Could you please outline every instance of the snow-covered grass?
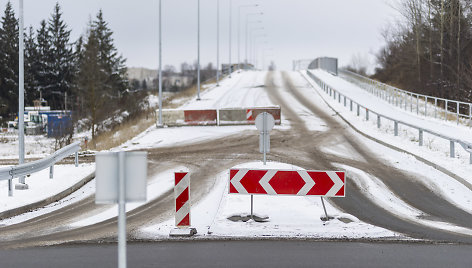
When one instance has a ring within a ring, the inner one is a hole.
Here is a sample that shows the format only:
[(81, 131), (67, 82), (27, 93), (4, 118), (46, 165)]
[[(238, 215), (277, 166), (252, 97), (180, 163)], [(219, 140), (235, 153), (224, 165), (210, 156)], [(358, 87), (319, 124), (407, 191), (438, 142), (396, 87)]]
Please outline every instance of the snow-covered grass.
[[(6, 211), (43, 200), (49, 197), (57, 194), (69, 188), (95, 171), (95, 164), (79, 164), (78, 168), (73, 165), (54, 165), (54, 179), (49, 179), (49, 168), (35, 173), (25, 179), (29, 187), (27, 190), (15, 190), (12, 197), (8, 197), (8, 181), (6, 180), (0, 181), (0, 211)], [(18, 179), (14, 179), (13, 184), (18, 183)]]
[[(25, 135), (25, 158), (41, 158), (54, 152), (55, 139), (46, 137), (41, 135)], [(0, 159), (9, 159), (13, 158), (18, 157), (19, 148), (18, 139), (18, 133), (0, 133)]]

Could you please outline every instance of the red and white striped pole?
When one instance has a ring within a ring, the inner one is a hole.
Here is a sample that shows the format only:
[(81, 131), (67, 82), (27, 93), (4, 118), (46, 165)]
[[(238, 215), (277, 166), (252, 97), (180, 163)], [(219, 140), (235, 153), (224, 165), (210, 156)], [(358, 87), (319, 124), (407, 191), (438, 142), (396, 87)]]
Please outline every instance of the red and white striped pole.
[(253, 116), (253, 110), (251, 109), (247, 109), (246, 112), (246, 120), (249, 121), (253, 121), (255, 120)]
[(174, 189), (176, 213), (175, 214), (175, 225), (178, 227), (190, 227), (190, 204), (189, 200), (190, 192), (190, 174), (187, 172), (175, 172), (175, 185)]

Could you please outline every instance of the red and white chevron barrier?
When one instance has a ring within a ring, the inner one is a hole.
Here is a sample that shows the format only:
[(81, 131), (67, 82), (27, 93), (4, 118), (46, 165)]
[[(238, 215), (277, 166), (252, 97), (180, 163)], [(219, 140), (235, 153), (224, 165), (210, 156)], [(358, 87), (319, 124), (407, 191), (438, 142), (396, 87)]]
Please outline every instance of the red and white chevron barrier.
[(178, 227), (190, 227), (190, 204), (189, 200), (190, 192), (190, 174), (187, 172), (175, 172), (175, 185), (174, 190), (176, 210), (175, 219), (175, 225)]
[(311, 196), (334, 197), (345, 197), (345, 173), (341, 171), (318, 171), (296, 170), (257, 169), (230, 169), (230, 185), (229, 193), (250, 194), (285, 195)]

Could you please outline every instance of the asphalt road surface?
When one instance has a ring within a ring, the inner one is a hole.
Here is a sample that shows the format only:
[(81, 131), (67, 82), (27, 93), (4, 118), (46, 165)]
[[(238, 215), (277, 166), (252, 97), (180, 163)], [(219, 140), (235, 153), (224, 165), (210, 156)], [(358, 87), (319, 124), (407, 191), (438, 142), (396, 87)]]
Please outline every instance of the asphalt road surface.
[[(378, 178), (406, 203), (419, 210), (428, 218), (464, 227), (472, 228), (472, 216), (433, 192), (412, 175), (393, 167), (375, 157), (375, 153), (364, 146), (361, 139), (366, 139), (356, 134), (331, 111), (318, 107), (304, 97), (301, 90), (306, 84), (296, 84), (291, 80), (299, 73), (282, 73), (282, 85), (275, 85), (273, 71), (266, 75), (265, 88), (273, 103), (279, 104), (285, 117), (290, 121), (291, 128), (287, 130), (276, 129), (271, 132), (271, 152), (268, 156), (269, 160), (290, 163), (308, 169), (329, 170), (334, 168), (333, 164), (338, 163), (355, 167)], [(192, 203), (196, 203), (210, 192), (214, 181), (215, 175), (238, 164), (259, 159), (258, 142), (258, 134), (255, 130), (190, 145), (148, 149), (149, 171), (150, 177), (158, 171), (182, 165), (187, 166), (192, 174)], [(116, 240), (117, 218), (112, 218), (92, 225), (81, 227), (70, 227), (70, 223), (87, 216), (94, 215), (109, 207), (94, 205), (94, 195), (74, 204), (18, 224), (0, 227), (0, 249), (21, 248), (54, 245), (76, 241), (86, 241), (96, 243)], [(367, 197), (359, 186), (351, 181), (349, 185), (349, 192), (345, 198), (328, 200), (342, 210), (364, 221), (417, 239), (472, 244), (472, 236), (450, 232), (425, 226), (391, 213)], [(169, 191), (159, 197), (127, 213), (127, 226), (128, 240), (133, 241), (135, 237), (135, 232), (141, 228), (162, 222), (173, 216), (174, 201), (173, 192)], [(288, 91), (299, 103), (325, 122), (327, 130), (319, 131), (309, 130), (302, 119), (280, 94), (282, 90)], [(412, 247), (431, 255), (432, 260), (438, 257), (434, 255), (435, 250), (444, 250), (453, 256), (462, 252), (458, 247), (428, 246), (385, 244), (386, 248), (395, 248), (399, 254), (403, 252), (409, 255), (407, 248)], [(0, 251), (14, 254), (18, 252), (52, 252), (90, 252), (112, 250), (109, 246), (90, 245), (77, 247), (34, 249), (27, 251)], [(352, 147), (356, 156), (346, 157), (331, 154), (321, 151), (325, 146), (343, 144)], [(370, 249), (374, 250), (380, 244), (375, 245), (340, 243), (341, 249), (363, 249), (366, 256)], [(196, 249), (210, 244), (192, 242), (176, 244), (185, 248), (193, 245)], [(131, 251), (145, 247), (140, 245), (133, 245), (130, 250), (130, 258), (135, 255)], [(271, 243), (261, 242), (265, 246), (257, 249), (268, 255), (264, 247)], [(233, 242), (219, 244), (229, 248)], [(335, 249), (335, 244), (318, 244), (313, 245), (331, 245)], [(158, 248), (161, 243), (150, 245)], [(300, 242), (289, 242), (296, 246)], [(377, 255), (387, 257), (391, 255), (380, 255), (375, 251)], [(324, 254), (316, 254), (325, 259)], [(193, 254), (189, 249), (189, 257)]]
[[(405, 267), (469, 267), (472, 262), (472, 246), (418, 244), (338, 242), (282, 241), (188, 241), (178, 242), (133, 243), (128, 245), (128, 267), (269, 267)], [(0, 251), (0, 267), (40, 268), (63, 267), (73, 268), (86, 267), (117, 267), (117, 244), (98, 245), (72, 245)]]

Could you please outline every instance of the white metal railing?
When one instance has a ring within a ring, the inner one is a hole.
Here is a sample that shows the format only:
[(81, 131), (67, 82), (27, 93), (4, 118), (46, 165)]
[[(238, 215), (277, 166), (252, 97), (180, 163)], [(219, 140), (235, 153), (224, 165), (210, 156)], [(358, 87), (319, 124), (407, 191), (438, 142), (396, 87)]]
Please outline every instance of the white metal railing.
[(78, 167), (78, 152), (80, 149), (80, 142), (76, 142), (71, 144), (60, 149), (49, 156), (42, 159), (37, 160), (19, 165), (0, 168), (0, 180), (9, 180), (8, 184), (9, 196), (13, 195), (13, 184), (12, 180), (15, 178), (25, 176), (40, 171), (49, 167), (50, 169), (50, 177), (52, 180), (53, 176), (54, 164), (60, 161), (66, 157), (70, 155), (75, 153), (75, 166)]
[[(454, 100), (419, 94), (403, 90), (374, 80), (346, 70), (339, 70), (339, 74), (345, 79), (359, 86), (374, 95), (390, 103), (391, 104), (417, 114), (447, 120), (449, 119), (449, 115), (455, 116), (457, 124), (461, 121), (470, 126), (472, 126), (472, 103), (458, 101)], [(467, 112), (461, 114), (461, 110)]]
[(418, 134), (419, 136), (418, 140), (419, 146), (423, 146), (423, 134), (427, 133), (449, 141), (450, 143), (450, 157), (455, 158), (455, 143), (460, 144), (469, 154), (469, 163), (472, 164), (472, 143), (464, 141), (438, 133), (432, 130), (424, 129), (406, 122), (398, 120), (371, 110), (339, 92), (331, 87), (325, 83), (315, 75), (309, 71), (307, 71), (308, 76), (314, 80), (323, 90), (327, 94), (335, 99), (337, 99), (340, 104), (342, 96), (344, 100), (344, 107), (348, 106), (347, 105), (347, 101), (349, 101), (350, 111), (353, 111), (353, 104), (357, 105), (357, 116), (360, 116), (360, 108), (365, 109), (365, 114), (367, 122), (369, 119), (369, 113), (375, 114), (377, 117), (377, 127), (380, 128), (381, 124), (381, 117), (394, 122), (394, 135), (398, 137), (398, 126), (403, 125), (418, 130)]

